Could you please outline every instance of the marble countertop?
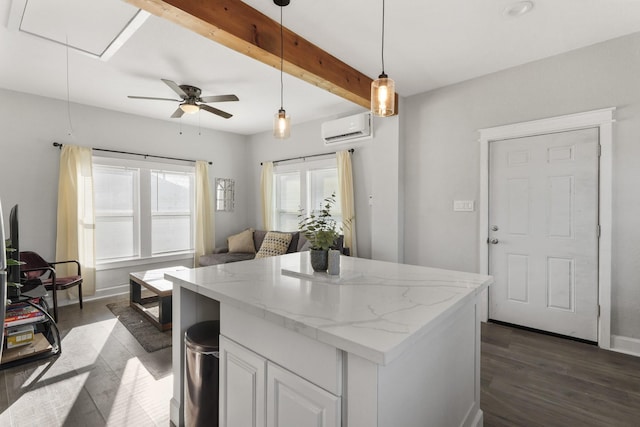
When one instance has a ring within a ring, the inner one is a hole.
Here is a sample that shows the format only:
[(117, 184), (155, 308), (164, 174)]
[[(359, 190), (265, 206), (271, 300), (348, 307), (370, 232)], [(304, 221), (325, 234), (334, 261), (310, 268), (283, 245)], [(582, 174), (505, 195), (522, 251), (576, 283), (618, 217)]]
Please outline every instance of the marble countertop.
[(319, 341), (357, 355), (381, 365), (386, 365), (409, 348), (413, 342), (437, 326), (452, 313), (472, 299), (492, 282), (491, 276), (341, 256), (341, 276), (335, 277), (310, 271), (308, 251), (281, 256), (166, 273), (165, 277), (178, 285), (202, 295), (243, 310), (249, 313)]

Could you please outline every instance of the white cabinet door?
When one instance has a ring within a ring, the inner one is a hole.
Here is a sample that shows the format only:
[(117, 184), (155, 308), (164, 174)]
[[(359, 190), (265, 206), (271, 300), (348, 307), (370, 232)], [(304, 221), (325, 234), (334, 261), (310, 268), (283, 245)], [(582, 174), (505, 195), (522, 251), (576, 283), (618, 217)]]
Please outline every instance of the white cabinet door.
[(298, 376), (267, 361), (267, 427), (339, 427), (341, 423), (340, 398), (322, 389)]
[(265, 397), (266, 393), (265, 384), (266, 360), (255, 353), (233, 342), (221, 335), (220, 340), (220, 385), (219, 389), (220, 423), (220, 427), (265, 427)]

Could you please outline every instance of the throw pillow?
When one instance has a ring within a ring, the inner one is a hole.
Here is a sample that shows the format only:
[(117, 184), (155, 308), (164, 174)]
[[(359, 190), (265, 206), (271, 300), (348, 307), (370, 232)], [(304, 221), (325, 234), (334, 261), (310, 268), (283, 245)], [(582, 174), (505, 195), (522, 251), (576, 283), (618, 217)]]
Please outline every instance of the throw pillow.
[(310, 251), (311, 249), (311, 243), (310, 241), (305, 239), (305, 241), (301, 248), (300, 247), (299, 252), (306, 251)]
[(260, 248), (255, 258), (263, 258), (273, 256), (282, 255), (286, 253), (292, 238), (291, 233), (271, 232), (270, 230), (266, 235)]
[(228, 244), (229, 252), (256, 253), (253, 238), (253, 230), (254, 229), (250, 228), (237, 234), (228, 237)]

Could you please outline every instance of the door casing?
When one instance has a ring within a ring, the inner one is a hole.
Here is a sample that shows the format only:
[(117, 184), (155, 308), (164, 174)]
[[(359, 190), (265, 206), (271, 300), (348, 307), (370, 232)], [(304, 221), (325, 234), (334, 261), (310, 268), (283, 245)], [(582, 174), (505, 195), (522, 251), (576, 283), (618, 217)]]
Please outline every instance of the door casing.
[[(487, 242), (489, 223), (489, 146), (490, 142), (555, 132), (591, 128), (599, 128), (601, 151), (599, 161), (599, 203), (600, 235), (598, 255), (598, 301), (600, 308), (600, 315), (598, 321), (598, 345), (602, 348), (611, 349), (611, 261), (612, 239), (612, 158), (613, 128), (615, 107), (495, 127), (480, 129), (480, 174), (479, 229), (478, 243), (479, 253), (479, 272), (487, 275), (489, 271), (489, 250)], [(484, 291), (481, 318), (484, 322), (488, 320), (488, 291)]]

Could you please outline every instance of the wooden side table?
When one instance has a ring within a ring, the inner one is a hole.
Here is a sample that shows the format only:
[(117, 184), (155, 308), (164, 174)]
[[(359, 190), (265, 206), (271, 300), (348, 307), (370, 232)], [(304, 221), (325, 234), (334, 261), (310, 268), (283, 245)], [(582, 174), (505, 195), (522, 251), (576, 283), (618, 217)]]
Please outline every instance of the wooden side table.
[[(130, 273), (130, 306), (145, 316), (161, 331), (171, 330), (172, 326), (172, 282), (164, 279), (164, 273), (185, 270), (188, 268), (180, 266), (137, 272)], [(144, 305), (153, 302), (158, 302), (158, 316)], [(155, 296), (142, 298), (142, 287), (155, 294)]]

